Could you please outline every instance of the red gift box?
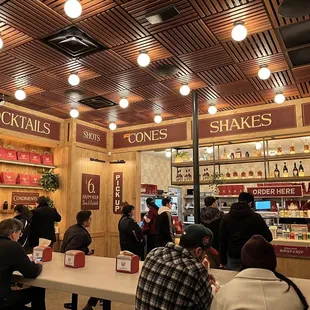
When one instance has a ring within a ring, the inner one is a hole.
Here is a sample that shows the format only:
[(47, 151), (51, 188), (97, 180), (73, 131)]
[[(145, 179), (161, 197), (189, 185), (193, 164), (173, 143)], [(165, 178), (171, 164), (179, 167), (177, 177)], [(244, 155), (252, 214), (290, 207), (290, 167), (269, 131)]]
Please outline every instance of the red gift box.
[(4, 153), (5, 153), (4, 155), (6, 160), (17, 160), (17, 156), (16, 151), (10, 148), (6, 148), (8, 149), (4, 149)]
[(40, 154), (36, 153), (38, 152), (33, 151), (29, 154), (30, 158), (30, 162), (36, 164), (41, 164), (41, 158)]
[(16, 180), (16, 184), (25, 185), (30, 185), (30, 176), (27, 174), (19, 174)]
[(42, 164), (47, 165), (53, 166), (53, 155), (47, 152), (46, 152), (41, 156)]
[(40, 182), (39, 184), (41, 177), (41, 175), (37, 174), (33, 174), (29, 176), (30, 178), (30, 185), (35, 186), (40, 186)]
[(25, 162), (29, 163), (30, 161), (30, 156), (29, 152), (22, 151), (18, 151), (17, 153), (17, 157), (18, 161)]
[(1, 175), (1, 182), (5, 184), (16, 184), (16, 174), (11, 172), (2, 172)]

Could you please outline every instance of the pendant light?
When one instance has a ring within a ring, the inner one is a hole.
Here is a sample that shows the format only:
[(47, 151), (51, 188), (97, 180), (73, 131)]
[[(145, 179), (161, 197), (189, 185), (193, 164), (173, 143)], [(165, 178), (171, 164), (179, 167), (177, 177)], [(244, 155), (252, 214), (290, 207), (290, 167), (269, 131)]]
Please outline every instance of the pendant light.
[(64, 9), (67, 16), (71, 18), (76, 18), (80, 16), (82, 12), (82, 7), (79, 1), (77, 0), (67, 0), (64, 6)]
[(116, 123), (114, 122), (110, 122), (109, 127), (110, 130), (114, 131), (117, 127)]
[(5, 98), (4, 94), (2, 94), (2, 98), (0, 100), (0, 106), (3, 106), (5, 103)]
[(216, 104), (210, 104), (209, 108), (208, 109), (209, 114), (213, 115), (216, 114), (217, 110), (216, 106), (214, 105)]
[(181, 95), (185, 96), (189, 95), (191, 89), (190, 88), (188, 85), (189, 84), (184, 84), (180, 87), (180, 91)]
[(244, 27), (244, 22), (240, 21), (234, 23), (234, 27), (231, 34), (233, 39), (233, 40), (238, 41), (243, 41), (247, 36), (247, 30), (245, 26)]
[(148, 66), (150, 62), (150, 58), (148, 54), (146, 53), (148, 52), (141, 52), (138, 57), (137, 60), (137, 61), (139, 65), (139, 66), (143, 67), (147, 67)]
[(276, 96), (275, 96), (274, 100), (277, 104), (281, 104), (284, 103), (284, 102), (286, 99), (283, 93), (284, 92), (277, 92)]
[(154, 122), (158, 124), (162, 122), (162, 116), (160, 114), (156, 114), (158, 115), (155, 115), (154, 120)]
[(265, 66), (261, 66), (259, 71), (258, 73), (258, 77), (262, 80), (266, 80), (271, 76), (271, 72), (267, 65), (263, 65)]
[(26, 98), (26, 94), (24, 90), (22, 89), (18, 89), (15, 93), (15, 97), (16, 99), (21, 101), (25, 99)]
[(2, 37), (1, 36), (0, 34), (0, 49), (2, 49), (4, 44), (3, 41)]
[(80, 81), (80, 79), (78, 75), (76, 74), (71, 74), (68, 79), (68, 81), (71, 86), (75, 86), (79, 85)]
[(123, 97), (119, 102), (120, 107), (123, 108), (127, 108), (129, 104), (128, 99), (125, 97)]
[(79, 116), (79, 112), (77, 108), (72, 108), (70, 111), (70, 116), (73, 118), (77, 118)]

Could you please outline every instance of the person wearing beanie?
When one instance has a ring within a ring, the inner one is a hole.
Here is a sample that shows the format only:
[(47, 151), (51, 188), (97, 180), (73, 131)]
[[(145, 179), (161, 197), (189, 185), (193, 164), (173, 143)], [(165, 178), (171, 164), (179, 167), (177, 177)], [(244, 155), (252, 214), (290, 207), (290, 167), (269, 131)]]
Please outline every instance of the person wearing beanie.
[(204, 264), (206, 254), (210, 251), (216, 251), (211, 247), (213, 236), (212, 232), (201, 224), (193, 224), (186, 227), (180, 239), (180, 244), (176, 245), (170, 241), (165, 247), (159, 247), (152, 250), (147, 256), (144, 262), (139, 279), (136, 294), (136, 310), (155, 310), (172, 309), (179, 310), (183, 309), (192, 310), (209, 310), (212, 300), (212, 294), (211, 285), (214, 281), (214, 277), (208, 274), (208, 270)]
[(142, 231), (146, 234), (147, 238), (147, 253), (149, 253), (152, 249), (156, 247), (156, 222), (158, 214), (158, 207), (155, 203), (153, 198), (150, 197), (146, 199), (146, 204), (149, 209), (148, 213), (143, 217)]
[(272, 241), (272, 235), (269, 229), (261, 215), (257, 213), (252, 209), (254, 204), (254, 196), (248, 193), (242, 192), (239, 196), (239, 201), (233, 204), (228, 214), (223, 218), (220, 229), (220, 259), (221, 267), (227, 266), (227, 269), (236, 271), (240, 271), (241, 261), (241, 250), (243, 246), (252, 236), (257, 234), (261, 235), (270, 242)]
[(261, 235), (254, 235), (244, 245), (241, 252), (241, 272), (236, 275), (233, 279), (222, 287), (215, 295), (212, 303), (211, 310), (235, 310), (239, 309), (256, 310), (278, 309), (285, 310), (303, 310), (308, 309), (308, 305), (304, 296), (296, 284), (289, 279), (275, 271), (277, 264), (276, 254), (272, 245)]

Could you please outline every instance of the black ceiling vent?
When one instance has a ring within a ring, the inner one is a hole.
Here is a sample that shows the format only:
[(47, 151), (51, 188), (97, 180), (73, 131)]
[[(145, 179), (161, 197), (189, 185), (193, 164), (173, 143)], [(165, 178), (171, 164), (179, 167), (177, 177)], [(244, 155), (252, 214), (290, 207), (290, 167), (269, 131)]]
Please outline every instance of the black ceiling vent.
[(176, 66), (172, 65), (161, 65), (156, 68), (155, 69), (155, 73), (161, 76), (172, 76), (178, 73), (179, 71), (179, 70)]
[(301, 17), (305, 16), (310, 15), (310, 1), (308, 0), (284, 0), (279, 7), (279, 13), (282, 17), (291, 18)]
[(171, 5), (164, 7), (147, 14), (145, 17), (151, 24), (157, 24), (168, 21), (169, 20), (179, 15), (180, 14), (176, 7), (174, 5)]
[(301, 48), (290, 51), (288, 51), (288, 54), (292, 64), (294, 67), (303, 65), (310, 64), (310, 46), (302, 48)]
[(62, 30), (54, 34), (42, 39), (42, 42), (71, 57), (83, 57), (102, 50), (107, 49), (107, 47), (99, 43), (93, 39), (87, 34), (75, 26), (70, 26), (70, 27)]
[(102, 96), (98, 96), (94, 97), (85, 99), (79, 101), (79, 103), (86, 105), (94, 109), (101, 109), (116, 106), (117, 104), (109, 100)]

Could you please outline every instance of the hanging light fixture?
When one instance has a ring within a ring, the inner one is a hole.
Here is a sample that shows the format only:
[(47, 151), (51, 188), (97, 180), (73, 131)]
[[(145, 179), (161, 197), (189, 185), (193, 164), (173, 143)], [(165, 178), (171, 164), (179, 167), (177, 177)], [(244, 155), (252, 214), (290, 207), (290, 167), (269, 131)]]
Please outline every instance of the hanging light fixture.
[(2, 37), (1, 36), (0, 34), (0, 49), (2, 49), (4, 44), (3, 41)]
[(114, 122), (110, 122), (109, 127), (110, 130), (114, 131), (117, 127), (116, 123)]
[(284, 103), (284, 102), (286, 99), (283, 93), (284, 92), (277, 92), (275, 97), (274, 99), (275, 103), (280, 104)]
[(77, 108), (72, 108), (70, 111), (70, 116), (73, 118), (77, 118), (79, 116), (79, 112)]
[(261, 66), (259, 71), (258, 73), (258, 77), (262, 80), (266, 80), (270, 77), (271, 73), (271, 72), (267, 65), (262, 65), (264, 66)]
[(75, 86), (79, 85), (80, 81), (80, 79), (78, 75), (76, 74), (71, 74), (68, 79), (68, 81), (71, 86)]
[(2, 94), (2, 98), (0, 100), (0, 106), (3, 106), (5, 103), (5, 98), (4, 94)]
[(216, 104), (210, 104), (209, 108), (208, 109), (209, 114), (213, 115), (216, 114), (217, 110), (216, 106), (214, 105)]
[(154, 120), (154, 122), (158, 124), (162, 122), (162, 116), (160, 114), (156, 114), (158, 115), (155, 115)]
[(243, 41), (247, 36), (247, 30), (245, 26), (244, 27), (244, 22), (240, 21), (234, 23), (234, 28), (232, 29), (232, 33), (231, 33), (233, 40), (238, 41)]
[(189, 84), (182, 84), (181, 88), (180, 86), (180, 91), (181, 95), (186, 96), (189, 94), (191, 90), (189, 86), (187, 85)]
[(207, 147), (206, 150), (208, 154), (212, 154), (213, 152), (213, 147)]
[(170, 158), (172, 155), (171, 149), (166, 149), (165, 154), (167, 158)]
[(138, 57), (137, 60), (137, 61), (139, 65), (139, 66), (143, 67), (147, 67), (148, 66), (150, 62), (150, 58), (148, 54), (146, 53), (148, 52), (141, 52)]
[(260, 150), (262, 147), (262, 143), (260, 142), (256, 142), (255, 145), (256, 150)]
[(71, 18), (76, 18), (80, 16), (82, 12), (82, 7), (79, 1), (77, 0), (67, 0), (64, 6), (64, 9), (67, 16)]
[(126, 97), (123, 97), (119, 102), (120, 107), (123, 108), (127, 108), (129, 104), (129, 103)]
[(25, 99), (26, 98), (26, 94), (24, 90), (22, 89), (18, 89), (15, 93), (15, 97), (18, 101), (19, 99), (20, 101)]

